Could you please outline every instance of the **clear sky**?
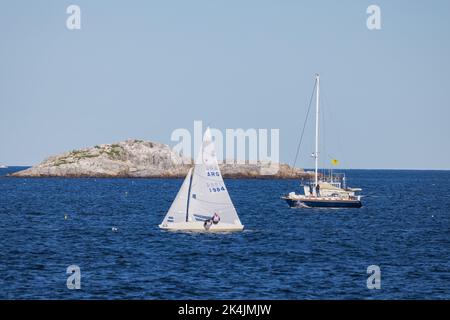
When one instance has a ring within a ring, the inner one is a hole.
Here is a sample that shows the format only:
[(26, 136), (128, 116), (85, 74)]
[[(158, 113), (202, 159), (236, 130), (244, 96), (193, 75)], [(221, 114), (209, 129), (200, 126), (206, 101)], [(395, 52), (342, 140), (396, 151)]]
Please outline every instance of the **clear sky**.
[[(51, 155), (81, 147), (133, 138), (153, 140), (170, 144), (170, 133), (177, 128), (192, 129), (194, 120), (202, 120), (217, 128), (280, 128), (280, 160), (291, 163), (294, 157), (316, 72), (320, 72), (324, 97), (324, 132), (327, 157), (338, 158), (344, 168), (397, 168), (450, 169), (450, 1), (385, 1), (377, 0), (329, 1), (199, 0), (181, 1), (13, 1), (1, 1), (0, 13), (0, 162), (12, 165), (32, 165)], [(66, 28), (66, 7), (74, 3), (81, 7), (81, 30), (71, 31)], [(381, 7), (381, 30), (371, 31), (366, 28), (366, 7), (375, 3)], [(298, 165), (311, 167), (313, 122), (310, 121)]]

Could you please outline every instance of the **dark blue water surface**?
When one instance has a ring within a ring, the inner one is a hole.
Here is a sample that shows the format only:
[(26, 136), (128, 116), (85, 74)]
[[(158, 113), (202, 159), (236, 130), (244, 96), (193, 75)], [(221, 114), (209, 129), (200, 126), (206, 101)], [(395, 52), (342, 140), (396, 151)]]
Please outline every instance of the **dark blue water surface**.
[[(0, 299), (242, 299), (387, 299), (450, 298), (450, 193), (448, 187), (450, 171), (395, 171), (355, 170), (346, 172), (350, 185), (364, 188), (364, 207), (360, 209), (290, 209), (280, 198), (281, 194), (298, 189), (299, 182), (291, 180), (225, 180), (231, 196), (245, 228), (245, 232), (224, 234), (177, 233), (160, 231), (158, 226), (180, 187), (181, 179), (28, 179), (10, 178), (3, 175), (19, 168), (0, 169)], [(81, 290), (68, 290), (66, 268), (73, 263), (81, 267)], [(368, 265), (378, 265), (381, 269), (381, 290), (369, 290), (366, 285)]]

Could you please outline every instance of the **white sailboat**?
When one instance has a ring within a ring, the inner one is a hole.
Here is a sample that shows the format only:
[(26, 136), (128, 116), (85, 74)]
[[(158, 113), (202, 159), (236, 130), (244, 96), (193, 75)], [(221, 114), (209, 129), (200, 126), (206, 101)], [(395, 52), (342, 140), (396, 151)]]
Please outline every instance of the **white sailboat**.
[(363, 189), (357, 188), (353, 188), (347, 187), (346, 182), (345, 175), (333, 175), (332, 170), (329, 176), (322, 175), (319, 179), (318, 167), (319, 163), (319, 97), (320, 79), (318, 74), (316, 74), (316, 82), (315, 86), (316, 90), (315, 138), (315, 151), (313, 155), (315, 162), (314, 180), (310, 181), (309, 184), (305, 185), (303, 194), (297, 194), (293, 192), (281, 197), (293, 208), (358, 208), (362, 207), (361, 196), (356, 194)]
[(2, 169), (7, 168), (9, 167), (5, 165), (0, 163), (0, 168)]
[(244, 227), (239, 218), (223, 181), (216, 156), (214, 145), (209, 127), (207, 129), (203, 138), (201, 149), (193, 168), (190, 169), (176, 197), (159, 227), (164, 230), (187, 231), (242, 231)]

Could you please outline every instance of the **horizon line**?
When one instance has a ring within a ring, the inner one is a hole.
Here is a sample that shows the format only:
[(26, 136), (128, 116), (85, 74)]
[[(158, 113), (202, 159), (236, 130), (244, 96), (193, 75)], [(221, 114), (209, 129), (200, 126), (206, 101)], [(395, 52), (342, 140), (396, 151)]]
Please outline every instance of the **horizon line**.
[[(439, 168), (338, 168), (340, 169), (335, 169), (336, 171), (345, 170), (364, 170), (395, 171), (450, 171), (450, 168), (445, 169)], [(18, 167), (33, 167), (33, 165), (11, 165), (3, 164), (5, 165), (9, 168)], [(302, 169), (305, 171), (312, 171), (315, 169), (313, 168), (301, 168), (297, 167), (295, 168)], [(330, 170), (330, 168), (321, 168), (323, 169), (319, 169), (319, 171), (326, 170)]]

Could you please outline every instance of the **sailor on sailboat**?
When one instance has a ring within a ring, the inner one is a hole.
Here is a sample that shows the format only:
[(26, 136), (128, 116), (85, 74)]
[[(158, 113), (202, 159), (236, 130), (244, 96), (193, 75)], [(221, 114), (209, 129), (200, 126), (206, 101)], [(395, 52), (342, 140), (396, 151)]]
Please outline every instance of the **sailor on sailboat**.
[[(329, 177), (322, 175), (320, 179), (318, 174), (319, 152), (319, 92), (320, 82), (319, 75), (316, 73), (316, 103), (315, 136), (315, 151), (313, 154), (315, 161), (314, 181), (310, 181), (308, 185), (304, 186), (304, 194), (300, 195), (292, 192), (282, 197), (288, 204), (291, 207), (318, 208), (316, 207), (339, 208), (360, 208), (362, 205), (361, 200), (361, 196), (355, 194), (362, 189), (358, 188), (347, 188), (345, 180), (345, 175), (339, 176), (333, 176), (332, 171)], [(337, 163), (337, 160), (333, 160), (333, 163)]]
[(209, 127), (203, 136), (203, 142), (198, 156), (193, 168), (190, 169), (175, 199), (165, 217), (159, 227), (166, 230), (191, 231), (242, 231), (244, 227), (239, 218), (223, 181), (216, 156), (214, 145)]

